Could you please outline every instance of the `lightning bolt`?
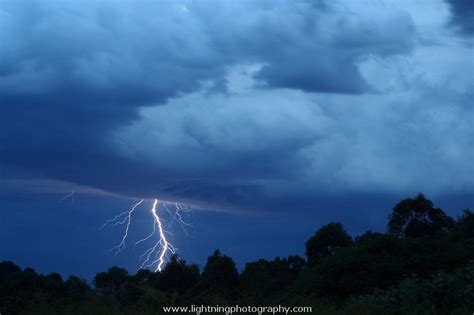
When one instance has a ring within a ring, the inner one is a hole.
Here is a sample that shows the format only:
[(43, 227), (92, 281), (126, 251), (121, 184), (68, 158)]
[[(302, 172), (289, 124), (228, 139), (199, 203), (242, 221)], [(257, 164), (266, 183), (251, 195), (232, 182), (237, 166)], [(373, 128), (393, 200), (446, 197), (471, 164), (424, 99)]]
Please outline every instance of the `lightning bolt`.
[(192, 226), (191, 224), (184, 221), (182, 217), (181, 212), (189, 213), (192, 212), (188, 207), (179, 203), (175, 203), (176, 210), (175, 213), (175, 217), (182, 226)]
[(68, 199), (72, 199), (71, 200), (72, 205), (74, 202), (74, 190), (72, 190), (72, 191), (61, 198), (58, 202), (57, 208), (58, 206), (59, 208), (63, 201), (64, 201)]
[[(115, 255), (118, 255), (126, 246), (126, 239), (127, 239), (130, 226), (131, 222), (131, 218), (133, 213), (138, 206), (142, 203), (143, 203), (144, 199), (143, 199), (132, 205), (132, 207), (127, 211), (123, 212), (112, 219), (105, 222), (103, 226), (104, 227), (108, 224), (114, 222), (113, 226), (120, 224), (121, 225), (126, 223), (124, 234), (120, 243), (112, 248), (111, 247), (110, 251), (114, 251), (115, 249)], [(119, 220), (122, 216), (124, 218), (120, 220)]]
[[(167, 241), (163, 227), (162, 222), (159, 216), (157, 211), (158, 199), (154, 199), (153, 205), (151, 211), (154, 221), (154, 235), (158, 231), (159, 240), (142, 255), (142, 257), (146, 255), (146, 258), (141, 265), (140, 269), (150, 267), (156, 264), (156, 271), (161, 272), (163, 263), (167, 253), (169, 251), (174, 254), (176, 251), (174, 247)], [(155, 255), (156, 259), (152, 260), (153, 255)]]
[[(183, 204), (164, 201), (157, 199), (153, 199), (152, 207), (150, 211), (152, 215), (153, 223), (153, 229), (151, 233), (145, 237), (135, 242), (134, 245), (136, 246), (156, 236), (156, 242), (143, 253), (139, 259), (144, 261), (140, 264), (140, 269), (147, 268), (151, 268), (155, 265), (155, 271), (161, 272), (166, 259), (170, 253), (175, 254), (177, 249), (168, 241), (166, 234), (172, 234), (164, 229), (164, 219), (160, 217), (159, 212), (160, 208), (168, 213), (172, 219), (172, 223), (177, 222), (182, 226), (184, 231), (186, 232), (185, 226), (193, 226), (184, 220), (182, 214), (192, 212), (189, 208)], [(145, 201), (142, 199), (131, 206), (129, 210), (123, 212), (108, 220), (102, 225), (101, 229), (110, 224), (113, 226), (125, 224), (125, 231), (119, 244), (109, 250), (115, 251), (115, 256), (124, 250), (128, 236), (132, 220), (132, 215), (136, 208)], [(167, 207), (173, 203), (176, 209), (173, 212)]]
[(178, 222), (185, 233), (188, 237), (188, 233), (186, 227), (193, 227), (193, 225), (187, 222), (183, 219), (183, 217), (182, 213), (190, 214), (193, 211), (187, 207), (187, 206), (180, 203), (174, 203), (175, 209), (174, 213), (171, 212), (167, 206), (167, 202), (163, 202), (162, 205), (163, 207), (173, 219), (173, 220), (171, 224), (172, 225), (176, 222)]

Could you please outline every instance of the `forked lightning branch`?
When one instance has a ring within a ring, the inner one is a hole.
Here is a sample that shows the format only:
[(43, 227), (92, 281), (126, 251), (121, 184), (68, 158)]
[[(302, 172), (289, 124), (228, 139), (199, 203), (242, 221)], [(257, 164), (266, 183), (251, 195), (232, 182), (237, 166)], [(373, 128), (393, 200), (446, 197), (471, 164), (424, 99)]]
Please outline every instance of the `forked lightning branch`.
[[(153, 245), (143, 252), (140, 257), (141, 261), (140, 269), (146, 268), (150, 268), (156, 271), (161, 272), (163, 265), (170, 254), (176, 254), (176, 249), (169, 241), (167, 236), (172, 234), (164, 228), (164, 221), (160, 213), (164, 211), (172, 218), (170, 226), (175, 222), (178, 222), (186, 233), (185, 227), (191, 225), (183, 219), (183, 216), (188, 214), (192, 211), (188, 207), (182, 204), (164, 201), (157, 199), (153, 199), (151, 205), (150, 209), (153, 226), (152, 232), (148, 235), (134, 243), (134, 246), (138, 245), (147, 241), (153, 239)], [(124, 231), (121, 239), (119, 243), (110, 249), (117, 255), (126, 248), (128, 238), (133, 219), (134, 212), (146, 202), (144, 198), (135, 203), (127, 210), (106, 221), (101, 228), (105, 227), (108, 225), (115, 226), (119, 225), (124, 227)]]

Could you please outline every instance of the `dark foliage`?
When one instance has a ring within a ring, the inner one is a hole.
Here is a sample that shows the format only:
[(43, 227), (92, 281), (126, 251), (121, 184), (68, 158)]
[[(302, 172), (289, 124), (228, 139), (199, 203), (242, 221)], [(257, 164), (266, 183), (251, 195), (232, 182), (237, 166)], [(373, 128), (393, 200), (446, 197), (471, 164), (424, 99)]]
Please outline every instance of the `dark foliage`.
[(202, 273), (197, 265), (190, 265), (176, 256), (172, 257), (162, 272), (156, 273), (144, 269), (130, 276), (125, 269), (113, 267), (96, 275), (92, 287), (85, 281), (73, 276), (64, 281), (59, 274), (40, 275), (30, 268), (22, 269), (10, 262), (0, 262), (0, 314), (163, 314), (163, 306), (216, 305), (298, 305), (313, 306), (313, 313), (324, 314), (471, 314), (474, 306), (474, 213), (467, 209), (455, 222), (422, 195), (413, 198), (401, 201), (394, 208), (389, 221), (387, 234), (368, 231), (352, 240), (340, 223), (331, 223), (320, 228), (306, 243), (308, 262), (298, 256), (268, 260), (262, 259), (247, 263), (240, 275), (232, 259), (216, 250), (208, 259)]
[(381, 233), (375, 232), (368, 230), (363, 234), (359, 236), (356, 236), (355, 241), (357, 243), (361, 243), (375, 239), (380, 237), (384, 235)]
[(438, 233), (447, 231), (452, 228), (454, 224), (454, 220), (445, 214), (442, 209), (433, 207), (433, 203), (429, 200), (425, 198), (422, 194), (418, 194), (415, 198), (409, 198), (401, 201), (395, 206), (389, 219), (388, 228), (389, 233), (399, 237), (421, 237), (426, 236), (431, 237)]
[(318, 230), (306, 243), (306, 254), (309, 265), (313, 265), (321, 258), (328, 255), (334, 255), (334, 254), (338, 248), (346, 247), (352, 245), (352, 239), (347, 233), (344, 229), (341, 223), (331, 222)]
[(288, 259), (284, 258), (282, 259), (278, 257), (272, 261), (261, 259), (255, 262), (247, 263), (240, 277), (241, 281), (241, 292), (245, 292), (245, 296), (248, 298), (249, 302), (257, 302), (267, 297), (282, 295), (289, 291), (292, 284), (300, 272), (305, 267), (306, 263), (304, 259), (298, 256), (290, 256)]
[(179, 259), (177, 255), (174, 255), (166, 266), (161, 274), (159, 274), (155, 281), (154, 287), (159, 289), (165, 292), (171, 293), (182, 294), (186, 293), (189, 289), (195, 287), (198, 283), (200, 275), (199, 269), (197, 265), (187, 265), (185, 261)]
[(212, 296), (217, 296), (219, 300), (225, 301), (229, 298), (234, 296), (237, 292), (239, 279), (239, 275), (234, 262), (231, 258), (223, 254), (217, 249), (212, 255), (208, 257), (207, 262), (204, 268), (199, 286), (199, 290), (207, 297)]

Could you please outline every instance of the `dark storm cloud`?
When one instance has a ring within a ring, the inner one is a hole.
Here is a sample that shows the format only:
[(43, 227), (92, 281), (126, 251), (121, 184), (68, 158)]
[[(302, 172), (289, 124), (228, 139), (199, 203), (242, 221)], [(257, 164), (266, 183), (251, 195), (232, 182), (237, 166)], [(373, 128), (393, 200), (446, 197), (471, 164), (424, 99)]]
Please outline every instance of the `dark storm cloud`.
[[(143, 17), (147, 12), (138, 4), (126, 3), (119, 7), (110, 2), (24, 2), (4, 1), (2, 5), (2, 56), (1, 60), (2, 82), (0, 89), (0, 99), (3, 105), (2, 125), (4, 129), (2, 143), (9, 140), (16, 142), (16, 146), (38, 146), (42, 152), (50, 144), (68, 148), (68, 142), (82, 151), (84, 145), (89, 145), (105, 130), (132, 120), (136, 114), (136, 109), (143, 105), (162, 102), (179, 91), (184, 92), (195, 88), (199, 80), (217, 76), (219, 59), (214, 67), (214, 54), (206, 48), (205, 40), (196, 32), (189, 36), (193, 23), (182, 21), (183, 17), (169, 5), (148, 4), (150, 10), (159, 10), (163, 15)], [(173, 39), (169, 38), (169, 33), (177, 33)], [(162, 26), (166, 29), (157, 32)]]
[[(471, 107), (467, 106), (470, 96), (469, 92), (460, 99), (456, 93), (439, 92), (437, 86), (424, 86), (417, 76), (413, 78), (412, 87), (407, 92), (403, 76), (400, 86), (392, 93), (355, 96), (309, 96), (304, 93), (285, 90), (261, 90), (253, 88), (233, 89), (231, 94), (204, 91), (172, 99), (167, 105), (143, 110), (140, 121), (119, 131), (114, 140), (123, 156), (149, 164), (159, 179), (164, 195), (229, 205), (233, 202), (248, 209), (255, 207), (268, 207), (271, 199), (271, 208), (287, 208), (292, 203), (311, 204), (330, 195), (334, 197), (352, 192), (394, 192), (406, 194), (419, 190), (431, 193), (469, 191), (472, 185), (470, 160), (474, 136), (471, 126), (474, 118)], [(464, 79), (460, 78), (454, 88), (461, 89)], [(142, 188), (151, 194), (151, 183)], [(185, 177), (193, 177), (195, 181), (185, 181)], [(427, 176), (437, 180), (426, 181)], [(235, 85), (234, 78), (227, 81)], [(155, 186), (155, 192), (161, 188)]]
[(124, 190), (121, 179), (134, 178), (143, 168), (140, 164), (122, 160), (114, 156), (105, 146), (107, 132), (121, 125), (129, 123), (137, 118), (137, 111), (140, 106), (160, 103), (179, 92), (189, 91), (197, 87), (200, 80), (218, 77), (222, 62), (209, 47), (207, 36), (201, 31), (200, 22), (188, 17), (177, 7), (170, 4), (153, 2), (125, 3), (119, 6), (112, 2), (6, 2), (2, 2), (2, 44), (0, 100), (2, 104), (0, 146), (0, 163), (29, 170), (33, 176), (51, 177), (101, 186), (112, 189)]
[(452, 15), (451, 22), (454, 27), (462, 33), (468, 35), (474, 35), (474, 2), (470, 0), (446, 0), (450, 7)]
[[(3, 1), (2, 6), (2, 32), (0, 100), (2, 104), (2, 155), (4, 161), (11, 162), (23, 156), (33, 153), (37, 161), (61, 159), (69, 155), (83, 154), (106, 131), (134, 120), (139, 106), (158, 104), (177, 93), (194, 90), (203, 79), (219, 80), (225, 67), (237, 62), (256, 61), (268, 64), (261, 75), (271, 85), (319, 91), (361, 92), (365, 85), (353, 63), (361, 53), (394, 53), (380, 51), (380, 44), (353, 42), (368, 27), (355, 13), (347, 22), (343, 15), (334, 14), (330, 19), (337, 19), (339, 23), (357, 23), (350, 38), (341, 38), (325, 29), (329, 26), (316, 24), (327, 12), (324, 5), (314, 6), (302, 2), (298, 5), (244, 2), (240, 4), (207, 3), (193, 4), (188, 8), (174, 2), (152, 1), (124, 2), (119, 6), (110, 1), (59, 2)], [(398, 40), (404, 48), (410, 40), (404, 33)], [(375, 42), (383, 35), (379, 32), (375, 34)], [(405, 20), (402, 25), (409, 25), (411, 21)], [(215, 10), (221, 12), (217, 18), (214, 14)]]
[[(416, 79), (404, 73), (398, 78), (387, 81), (361, 71), (361, 66), (374, 58), (400, 63), (399, 57), (413, 53), (416, 43), (416, 30), (411, 16), (400, 8), (383, 4), (362, 5), (350, 3), (299, 1), (208, 1), (204, 2), (146, 1), (116, 1), (3, 1), (1, 6), (0, 89), (0, 164), (5, 171), (1, 176), (10, 177), (14, 167), (23, 178), (33, 177), (61, 180), (134, 196), (177, 198), (206, 206), (235, 205), (265, 207), (272, 198), (274, 206), (311, 198), (323, 186), (326, 191), (364, 187), (392, 190), (405, 185), (402, 180), (387, 181), (382, 178), (397, 179), (390, 148), (382, 146), (382, 158), (370, 142), (381, 144), (386, 133), (382, 126), (390, 119), (380, 119), (380, 124), (370, 124), (372, 107), (383, 118), (385, 108), (396, 117), (406, 114), (391, 107), (392, 96), (385, 98), (379, 82), (394, 82), (399, 86), (426, 80), (421, 76)], [(364, 172), (370, 162), (389, 171), (370, 174)], [(463, 122), (447, 134), (448, 139), (463, 133)], [(397, 144), (407, 133), (388, 132)], [(378, 100), (364, 99), (366, 92), (380, 95)], [(411, 147), (406, 159), (412, 159), (419, 151)], [(420, 97), (417, 88), (412, 88), (413, 98)], [(419, 137), (427, 136), (428, 128), (423, 128)], [(355, 96), (350, 101), (338, 99), (344, 96)], [(412, 164), (407, 163), (406, 172), (414, 169)], [(419, 57), (415, 60), (422, 64), (427, 58)], [(347, 107), (353, 103), (357, 110)]]
[[(387, 12), (383, 6), (375, 8), (374, 12), (361, 6), (354, 8), (340, 7), (328, 5), (325, 12), (315, 11), (311, 13), (295, 12), (301, 14), (300, 19), (293, 21), (294, 17), (290, 14), (282, 20), (281, 17), (265, 20), (265, 26), (260, 26), (265, 37), (263, 43), (266, 48), (264, 55), (268, 56), (265, 61), (269, 64), (259, 73), (259, 77), (273, 87), (291, 88), (314, 92), (347, 93), (362, 93), (371, 89), (359, 73), (357, 65), (362, 57), (368, 54), (387, 56), (409, 52), (413, 45), (414, 27), (409, 16), (399, 11)], [(294, 30), (290, 25), (299, 25), (297, 36), (298, 40), (294, 40)], [(272, 38), (273, 42), (269, 46), (266, 38)], [(280, 27), (283, 21), (284, 28)]]

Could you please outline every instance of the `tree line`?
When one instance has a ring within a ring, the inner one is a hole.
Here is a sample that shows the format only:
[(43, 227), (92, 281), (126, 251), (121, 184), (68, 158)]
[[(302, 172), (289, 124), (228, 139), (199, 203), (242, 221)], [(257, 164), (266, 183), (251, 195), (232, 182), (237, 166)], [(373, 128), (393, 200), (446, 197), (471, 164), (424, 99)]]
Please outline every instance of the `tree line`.
[(450, 218), (441, 208), (435, 208), (431, 201), (421, 194), (396, 203), (388, 219), (387, 231), (383, 233), (368, 231), (354, 238), (347, 233), (341, 223), (332, 222), (320, 228), (306, 242), (306, 257), (292, 256), (270, 260), (262, 259), (247, 263), (240, 274), (233, 260), (218, 250), (209, 256), (203, 269), (176, 256), (172, 257), (161, 273), (142, 269), (132, 276), (124, 268), (112, 267), (94, 277), (92, 286), (82, 279), (71, 275), (65, 282), (59, 274), (39, 275), (31, 267), (23, 270), (11, 262), (0, 262), (0, 314), (161, 314), (164, 306), (217, 305), (257, 305), (313, 306), (313, 313), (322, 314), (471, 314), (474, 310), (474, 213), (467, 209), (456, 219)]

